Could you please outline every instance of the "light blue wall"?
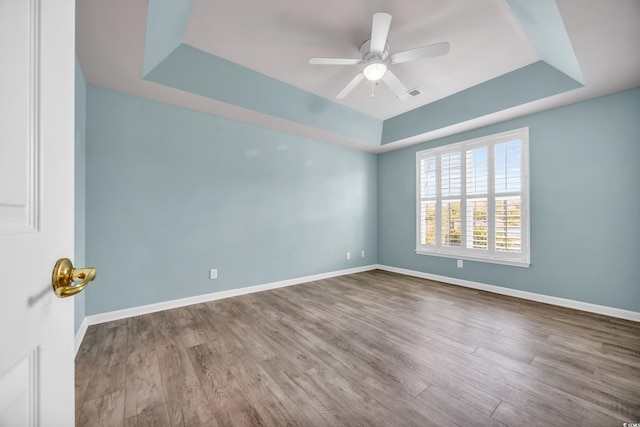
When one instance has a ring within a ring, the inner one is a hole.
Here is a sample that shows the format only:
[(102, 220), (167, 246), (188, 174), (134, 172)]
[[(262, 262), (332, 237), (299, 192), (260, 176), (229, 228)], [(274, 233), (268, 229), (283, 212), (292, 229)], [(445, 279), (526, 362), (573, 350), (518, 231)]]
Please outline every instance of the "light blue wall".
[(287, 120), (320, 129), (374, 146), (380, 145), (383, 121), (283, 82), (185, 44), (181, 45), (144, 77), (146, 79), (167, 86), (172, 87)]
[(510, 7), (541, 59), (582, 84), (585, 83), (569, 37), (567, 33), (563, 20), (555, 0), (537, 0), (533, 2), (526, 0), (507, 0)]
[[(637, 225), (640, 209), (640, 88), (621, 93), (580, 103), (380, 155), (378, 161), (378, 260), (381, 264), (607, 306), (640, 312), (640, 229)], [(531, 265), (529, 269), (466, 261), (463, 269), (456, 269), (456, 260), (415, 254), (415, 152), (427, 148), (452, 143), (525, 126), (530, 128)]]
[(426, 133), (480, 117), (580, 87), (580, 83), (543, 61), (539, 61), (464, 90), (450, 96), (414, 109), (384, 121), (382, 136), (382, 145), (407, 138)]
[[(95, 87), (87, 86), (87, 263), (97, 268), (99, 278), (86, 290), (86, 311), (89, 315), (207, 293), (232, 289), (376, 263), (377, 160), (375, 155), (155, 102)], [(218, 268), (219, 280), (208, 279), (208, 268)], [(360, 250), (366, 250), (366, 258), (360, 258)], [(346, 261), (347, 250), (354, 256)]]
[(193, 0), (149, 0), (148, 3), (146, 24), (144, 58), (142, 74), (144, 76), (154, 68), (181, 44), (184, 33), (187, 27), (192, 6)]
[[(86, 264), (98, 267), (99, 277), (86, 292), (86, 315), (380, 262), (387, 265), (640, 312), (640, 228), (633, 226), (640, 211), (640, 169), (637, 165), (640, 155), (640, 88), (379, 155), (369, 154), (102, 89), (87, 87)], [(529, 269), (465, 261), (464, 269), (456, 269), (454, 259), (415, 255), (415, 151), (526, 126), (530, 127), (532, 264)], [(77, 135), (85, 135), (82, 126), (84, 79), (77, 79)], [(82, 254), (82, 203), (76, 203), (76, 263)], [(83, 167), (76, 165), (76, 202), (80, 200)], [(84, 314), (82, 300), (76, 297), (76, 330)], [(219, 280), (208, 280), (208, 268), (219, 268)], [(77, 162), (82, 160), (82, 140), (76, 138)], [(344, 255), (348, 250), (355, 256), (348, 262)], [(579, 214), (572, 218), (562, 217), (562, 213)], [(368, 257), (358, 257), (363, 248)]]
[[(74, 257), (73, 261), (75, 266), (85, 267), (85, 209), (86, 167), (85, 163), (86, 149), (86, 83), (77, 58), (75, 64), (75, 158), (74, 162), (75, 178), (75, 204)], [(77, 332), (85, 316), (85, 294), (81, 293), (74, 296), (75, 330)]]

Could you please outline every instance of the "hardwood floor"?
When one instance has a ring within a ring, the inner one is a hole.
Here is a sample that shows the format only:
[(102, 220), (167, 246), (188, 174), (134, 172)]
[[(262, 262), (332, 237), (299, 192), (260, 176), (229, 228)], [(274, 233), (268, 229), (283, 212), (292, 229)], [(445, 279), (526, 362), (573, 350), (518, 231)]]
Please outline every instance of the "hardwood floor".
[(377, 270), (170, 310), (93, 326), (88, 329), (76, 360), (76, 421), (79, 426), (461, 426), (622, 426), (624, 422), (640, 422), (640, 324)]

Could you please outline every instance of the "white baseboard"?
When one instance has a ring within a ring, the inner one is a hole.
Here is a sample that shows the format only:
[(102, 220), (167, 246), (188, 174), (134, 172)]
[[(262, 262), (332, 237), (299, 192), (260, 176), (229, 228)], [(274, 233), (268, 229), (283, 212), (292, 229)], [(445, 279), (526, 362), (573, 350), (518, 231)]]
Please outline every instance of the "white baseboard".
[[(273, 289), (284, 287), (340, 276), (372, 270), (377, 268), (377, 264), (313, 275), (264, 284), (206, 294), (163, 302), (87, 316), (83, 322), (83, 324), (93, 325), (165, 310), (216, 300)], [(76, 342), (76, 349), (80, 345)]]
[(88, 326), (88, 322), (86, 316), (82, 321), (80, 326), (78, 330), (75, 335), (75, 339), (74, 356), (77, 355), (79, 349), (82, 343), (84, 337), (87, 331)]
[(375, 268), (382, 270), (451, 284), (490, 292), (525, 299), (550, 304), (618, 318), (640, 322), (640, 313), (632, 311), (578, 301), (513, 289), (460, 279), (400, 268), (383, 265), (376, 265)]
[(75, 343), (75, 351), (78, 352), (88, 326), (160, 311), (247, 294), (335, 277), (377, 269), (446, 283), (534, 301), (575, 309), (638, 322), (640, 322), (640, 313), (632, 311), (556, 297), (476, 282), (417, 271), (377, 264), (336, 271), (247, 287), (224, 291), (211, 293), (180, 299), (87, 316), (83, 321), (76, 334)]

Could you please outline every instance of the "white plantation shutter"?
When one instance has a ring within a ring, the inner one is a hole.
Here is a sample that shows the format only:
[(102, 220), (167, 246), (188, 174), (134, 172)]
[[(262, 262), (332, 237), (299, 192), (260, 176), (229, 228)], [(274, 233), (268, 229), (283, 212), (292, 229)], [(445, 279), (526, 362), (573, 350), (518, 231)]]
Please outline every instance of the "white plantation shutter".
[(441, 246), (458, 247), (461, 245), (461, 228), (460, 205), (460, 198), (462, 190), (462, 155), (460, 151), (442, 154), (439, 159), (440, 166), (440, 180), (441, 184), (440, 188), (441, 214), (440, 220), (441, 230)]
[(470, 249), (487, 250), (488, 246), (487, 236), (488, 230), (487, 205), (489, 188), (488, 183), (489, 176), (488, 171), (488, 146), (481, 146), (476, 148), (471, 148), (466, 150), (466, 195), (467, 199), (466, 208), (466, 248)]
[(512, 141), (495, 145), (495, 179), (495, 251), (516, 252), (521, 252), (521, 178), (520, 167), (514, 167), (521, 164), (521, 146), (520, 141)]
[(521, 223), (520, 206), (521, 204), (519, 195), (514, 197), (502, 197), (496, 198), (495, 205), (495, 251), (517, 252), (521, 252)]
[(487, 137), (417, 152), (417, 253), (523, 266), (529, 266), (528, 181), (528, 127)]
[(419, 167), (420, 179), (420, 217), (422, 219), (419, 223), (419, 240), (422, 245), (435, 245), (436, 233), (436, 169), (436, 157), (427, 157), (422, 159)]

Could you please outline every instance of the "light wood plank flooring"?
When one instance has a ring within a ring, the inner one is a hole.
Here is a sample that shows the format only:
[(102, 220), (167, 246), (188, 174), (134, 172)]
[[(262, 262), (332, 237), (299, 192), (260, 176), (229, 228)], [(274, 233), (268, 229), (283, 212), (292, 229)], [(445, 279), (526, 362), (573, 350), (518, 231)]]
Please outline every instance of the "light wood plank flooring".
[(170, 310), (89, 327), (76, 360), (76, 421), (79, 426), (461, 426), (622, 426), (624, 422), (640, 422), (640, 324), (381, 271), (373, 271)]

